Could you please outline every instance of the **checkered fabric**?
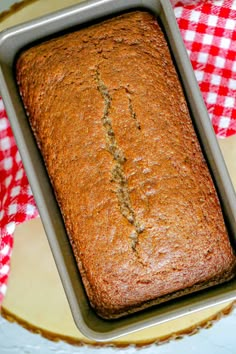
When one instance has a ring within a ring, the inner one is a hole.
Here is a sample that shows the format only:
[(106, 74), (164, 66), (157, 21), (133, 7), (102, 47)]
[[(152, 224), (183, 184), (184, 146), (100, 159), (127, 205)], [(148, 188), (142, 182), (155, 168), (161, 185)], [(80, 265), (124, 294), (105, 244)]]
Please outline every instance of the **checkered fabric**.
[(223, 1), (209, 1), (186, 7), (180, 6), (175, 6), (175, 14), (194, 70), (215, 131), (218, 137), (226, 137), (236, 133), (236, 0), (225, 0)]
[[(175, 13), (181, 32), (207, 107), (213, 126), (218, 137), (226, 137), (236, 133), (236, 26), (236, 0), (212, 1), (194, 1), (194, 5), (184, 5), (174, 0), (175, 6)], [(13, 233), (17, 225), (38, 216), (38, 212), (28, 182), (17, 147), (15, 143), (2, 100), (0, 98), (0, 233), (0, 305), (6, 292), (10, 265), (10, 260), (13, 244)]]
[(5, 294), (7, 281), (9, 272), (10, 260), (13, 244), (13, 234), (16, 225), (35, 217), (38, 215), (37, 209), (28, 182), (22, 163), (21, 158), (14, 139), (4, 107), (1, 98), (0, 100), (0, 304)]

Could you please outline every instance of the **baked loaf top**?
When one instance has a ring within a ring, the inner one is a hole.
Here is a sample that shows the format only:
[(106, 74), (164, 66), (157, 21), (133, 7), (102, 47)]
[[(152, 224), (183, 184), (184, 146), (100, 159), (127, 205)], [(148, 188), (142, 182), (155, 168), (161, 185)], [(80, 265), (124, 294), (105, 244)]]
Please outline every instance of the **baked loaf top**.
[(107, 318), (117, 317), (178, 295), (203, 288), (226, 280), (234, 275), (235, 258), (229, 241), (216, 191), (192, 124), (179, 80), (164, 36), (156, 20), (151, 14), (139, 11), (120, 16), (32, 47), (20, 55), (16, 67), (17, 79), (24, 104), (39, 147), (42, 153), (64, 220), (90, 302), (100, 315)]

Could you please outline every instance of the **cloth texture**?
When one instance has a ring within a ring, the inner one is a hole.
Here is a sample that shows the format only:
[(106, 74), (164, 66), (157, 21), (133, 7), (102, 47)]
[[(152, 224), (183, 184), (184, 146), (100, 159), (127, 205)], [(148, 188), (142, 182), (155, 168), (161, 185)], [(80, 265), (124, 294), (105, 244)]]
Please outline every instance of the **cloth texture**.
[[(207, 108), (215, 133), (220, 138), (226, 138), (236, 133), (236, 15), (236, 0), (196, 1), (191, 5), (181, 2), (175, 2), (174, 10), (179, 27)], [(10, 270), (10, 262), (13, 245), (13, 236), (16, 225), (37, 217), (38, 212), (12, 132), (2, 100), (0, 97), (0, 306), (7, 291), (7, 283)]]

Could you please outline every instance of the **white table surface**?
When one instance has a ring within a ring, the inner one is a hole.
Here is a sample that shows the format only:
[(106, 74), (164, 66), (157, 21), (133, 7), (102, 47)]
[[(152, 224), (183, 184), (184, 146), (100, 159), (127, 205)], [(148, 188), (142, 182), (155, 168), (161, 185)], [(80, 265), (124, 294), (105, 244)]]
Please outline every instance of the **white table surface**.
[[(75, 354), (79, 353), (94, 354), (102, 353), (107, 354), (119, 353), (130, 354), (136, 353), (143, 354), (149, 354), (153, 353), (158, 354), (206, 354), (210, 353), (219, 354), (236, 354), (236, 310), (231, 314), (223, 318), (208, 329), (203, 329), (198, 333), (189, 337), (185, 337), (180, 340), (157, 346), (152, 345), (145, 348), (138, 349), (131, 347), (125, 349), (109, 348), (94, 348), (86, 346), (81, 347), (77, 347), (61, 342), (56, 343), (48, 340), (37, 334), (31, 333), (15, 323), (11, 323), (0, 317), (0, 354)], [(6, 9), (17, 0), (0, 0), (0, 12)], [(48, 0), (51, 1), (60, 1), (58, 0)]]
[[(8, 9), (12, 4), (22, 1), (20, 0), (0, 0), (0, 12), (1, 12)], [(59, 1), (57, 0), (51, 0), (54, 1)]]

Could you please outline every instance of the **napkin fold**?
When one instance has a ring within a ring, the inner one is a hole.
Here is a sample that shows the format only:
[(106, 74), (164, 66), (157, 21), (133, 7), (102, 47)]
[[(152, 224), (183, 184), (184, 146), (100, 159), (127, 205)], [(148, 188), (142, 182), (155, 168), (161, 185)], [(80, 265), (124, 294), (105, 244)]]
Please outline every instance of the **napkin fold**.
[[(188, 53), (206, 105), (216, 135), (221, 138), (225, 138), (236, 133), (236, 0), (194, 1), (194, 5), (188, 5), (191, 0), (179, 1), (173, 0), (175, 15)], [(7, 283), (10, 270), (10, 262), (13, 245), (13, 236), (16, 225), (37, 217), (38, 212), (12, 132), (3, 103), (0, 97), (0, 306), (7, 291)]]

